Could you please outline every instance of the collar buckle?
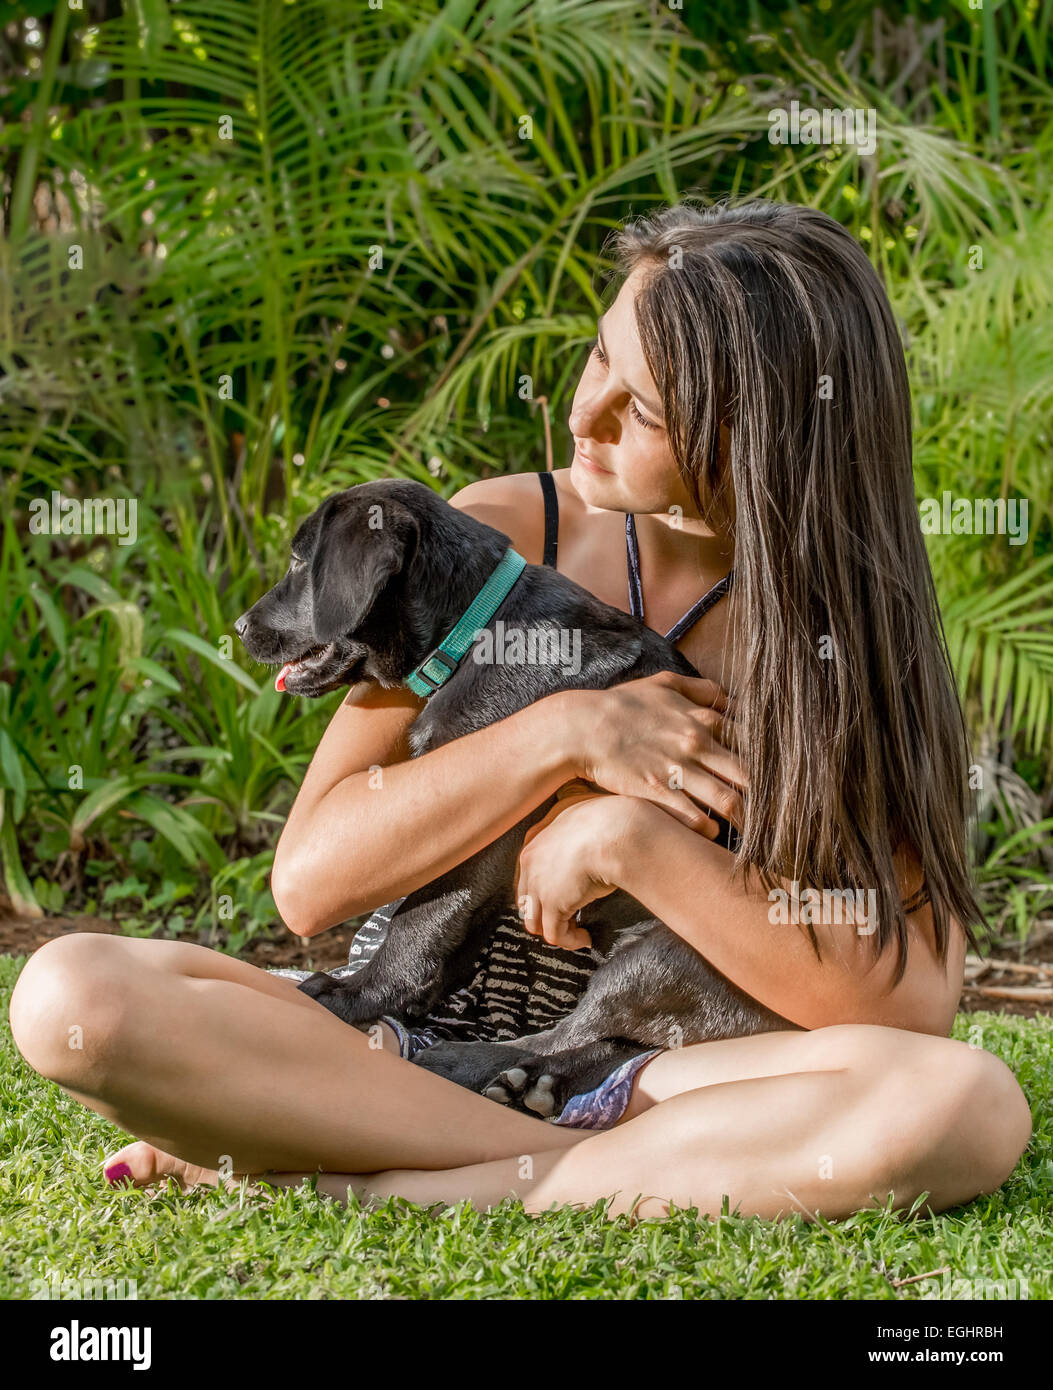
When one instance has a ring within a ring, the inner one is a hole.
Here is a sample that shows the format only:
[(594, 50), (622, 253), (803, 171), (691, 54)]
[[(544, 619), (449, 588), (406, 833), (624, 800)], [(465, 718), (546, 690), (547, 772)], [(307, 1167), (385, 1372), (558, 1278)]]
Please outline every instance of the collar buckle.
[(429, 687), (429, 693), (435, 693), (457, 669), (460, 661), (452, 659), (437, 646), (420, 664), (413, 673), (415, 677)]

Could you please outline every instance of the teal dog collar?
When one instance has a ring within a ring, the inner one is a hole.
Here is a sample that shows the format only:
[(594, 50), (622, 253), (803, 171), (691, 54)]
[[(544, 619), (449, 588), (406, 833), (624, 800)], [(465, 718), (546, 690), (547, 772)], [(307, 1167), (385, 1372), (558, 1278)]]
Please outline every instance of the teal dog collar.
[(456, 670), (470, 648), (477, 632), (489, 623), (525, 568), (526, 560), (510, 547), (468, 608), (451, 631), (405, 680), (405, 684), (417, 695), (427, 699), (444, 684)]

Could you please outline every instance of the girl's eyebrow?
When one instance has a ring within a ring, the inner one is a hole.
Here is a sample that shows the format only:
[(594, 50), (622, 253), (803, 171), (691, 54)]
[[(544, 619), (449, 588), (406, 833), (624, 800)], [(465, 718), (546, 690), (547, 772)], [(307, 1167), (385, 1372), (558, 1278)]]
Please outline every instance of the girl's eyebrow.
[[(626, 383), (628, 389), (632, 395), (646, 407), (649, 412), (659, 420), (664, 418), (663, 411), (655, 405), (653, 401), (644, 393), (637, 391)], [(597, 339), (604, 355), (608, 356), (603, 340), (602, 329), (603, 320), (607, 315), (602, 315), (597, 321)]]

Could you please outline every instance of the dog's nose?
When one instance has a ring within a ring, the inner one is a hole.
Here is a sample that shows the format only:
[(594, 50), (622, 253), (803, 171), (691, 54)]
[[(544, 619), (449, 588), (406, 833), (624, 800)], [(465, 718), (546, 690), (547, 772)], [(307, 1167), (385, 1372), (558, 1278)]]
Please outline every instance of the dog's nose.
[(234, 623), (234, 631), (239, 638), (243, 638), (248, 625), (248, 615), (244, 614)]

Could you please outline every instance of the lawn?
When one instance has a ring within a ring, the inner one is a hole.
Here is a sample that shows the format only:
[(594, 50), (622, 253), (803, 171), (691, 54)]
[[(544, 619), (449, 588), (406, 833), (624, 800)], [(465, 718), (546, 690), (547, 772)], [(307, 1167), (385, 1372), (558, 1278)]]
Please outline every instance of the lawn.
[[(1010, 1179), (998, 1193), (935, 1217), (897, 1218), (884, 1212), (860, 1215), (837, 1225), (809, 1225), (798, 1219), (772, 1223), (726, 1215), (711, 1221), (685, 1211), (663, 1222), (606, 1221), (600, 1209), (527, 1217), (513, 1201), (485, 1215), (460, 1207), (431, 1213), (403, 1202), (371, 1213), (341, 1209), (306, 1186), (259, 1196), (213, 1191), (151, 1193), (107, 1190), (101, 1179), (101, 1158), (122, 1140), (118, 1128), (81, 1107), (21, 1063), (6, 1024), (8, 998), (24, 959), (0, 957), (4, 1017), (0, 1071), (0, 1299), (24, 1299), (63, 1280), (133, 1282), (139, 1299), (780, 1299), (919, 1299), (963, 1291), (960, 1280), (984, 1281), (973, 1290), (982, 1298), (989, 1283), (1024, 1278), (1029, 1299), (1048, 1299), (1053, 1291), (1053, 1166), (1049, 1154), (1052, 1020), (973, 1014), (958, 1018), (955, 1036), (982, 1044), (1010, 1064), (1027, 1092), (1034, 1113), (1034, 1139)], [(947, 1274), (896, 1287), (898, 1281), (947, 1268)]]

